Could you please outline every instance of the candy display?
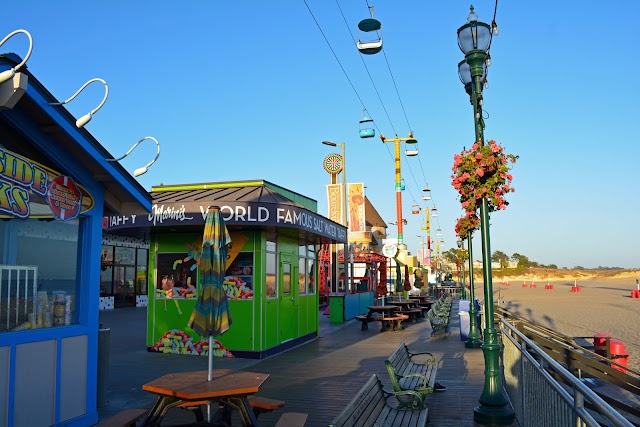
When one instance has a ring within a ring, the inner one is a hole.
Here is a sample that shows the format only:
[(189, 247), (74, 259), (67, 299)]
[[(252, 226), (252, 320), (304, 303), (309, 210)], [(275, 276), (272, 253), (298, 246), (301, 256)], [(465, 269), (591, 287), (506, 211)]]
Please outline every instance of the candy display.
[(246, 299), (250, 299), (254, 297), (254, 292), (244, 280), (239, 277), (235, 276), (227, 276), (224, 278), (223, 287), (226, 292), (227, 298), (230, 300)]
[[(173, 329), (166, 332), (150, 349), (150, 351), (173, 354), (208, 355), (209, 345), (207, 338), (194, 342), (192, 337), (187, 333), (178, 329)], [(213, 355), (216, 357), (223, 357), (234, 358), (233, 354), (217, 340), (213, 338)]]
[(156, 290), (158, 298), (177, 299), (189, 299), (197, 297), (197, 292), (195, 287), (185, 288), (174, 287), (168, 290), (162, 290), (158, 289)]

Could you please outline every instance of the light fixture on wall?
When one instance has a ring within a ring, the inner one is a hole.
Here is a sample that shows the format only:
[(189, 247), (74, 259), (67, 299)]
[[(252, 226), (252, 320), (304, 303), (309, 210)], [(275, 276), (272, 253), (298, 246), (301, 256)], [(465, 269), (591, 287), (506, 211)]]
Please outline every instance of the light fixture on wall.
[(145, 140), (149, 139), (154, 141), (157, 147), (157, 154), (153, 160), (143, 167), (139, 168), (134, 171), (134, 176), (137, 177), (147, 172), (149, 167), (157, 160), (160, 154), (160, 147), (159, 143), (155, 138), (150, 136), (146, 136), (134, 144), (122, 157), (115, 159), (107, 159), (105, 160), (111, 162), (115, 161), (119, 161), (123, 159), (131, 153), (139, 144)]
[(81, 91), (93, 82), (100, 82), (104, 84), (105, 90), (104, 98), (98, 106), (85, 115), (80, 118), (76, 120), (76, 127), (81, 128), (89, 122), (94, 114), (103, 106), (107, 99), (109, 91), (107, 83), (103, 79), (99, 78), (93, 78), (85, 83), (83, 86), (68, 99), (62, 102), (56, 103), (50, 103), (50, 105), (63, 105), (71, 101), (77, 97)]
[(28, 37), (29, 41), (29, 48), (27, 54), (23, 60), (19, 64), (14, 67), (4, 71), (0, 75), (0, 84), (12, 78), (21, 67), (26, 63), (30, 56), (33, 48), (33, 43), (31, 35), (28, 31), (21, 29), (12, 32), (0, 41), (0, 47), (9, 39), (13, 36), (19, 33), (24, 33)]

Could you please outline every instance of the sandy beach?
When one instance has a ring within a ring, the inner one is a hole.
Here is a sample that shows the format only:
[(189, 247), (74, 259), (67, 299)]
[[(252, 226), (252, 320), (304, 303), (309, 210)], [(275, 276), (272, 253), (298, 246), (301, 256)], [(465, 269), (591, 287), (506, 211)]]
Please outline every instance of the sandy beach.
[[(546, 290), (547, 279), (539, 280), (507, 279), (511, 286), (500, 285), (502, 279), (494, 279), (494, 301), (500, 301), (500, 306), (516, 314), (569, 336), (592, 336), (599, 333), (605, 333), (623, 342), (629, 355), (628, 368), (640, 373), (640, 299), (631, 299), (631, 291), (636, 289), (637, 272), (630, 272), (610, 278), (597, 277), (589, 280), (576, 280), (575, 283), (582, 288), (582, 292), (572, 293), (571, 288), (574, 284), (573, 278), (568, 277), (563, 280), (548, 280), (548, 284), (553, 284), (553, 290)], [(476, 282), (475, 289), (476, 295), (479, 299), (483, 298), (482, 282)], [(521, 287), (524, 282), (528, 284), (535, 283), (537, 288)]]

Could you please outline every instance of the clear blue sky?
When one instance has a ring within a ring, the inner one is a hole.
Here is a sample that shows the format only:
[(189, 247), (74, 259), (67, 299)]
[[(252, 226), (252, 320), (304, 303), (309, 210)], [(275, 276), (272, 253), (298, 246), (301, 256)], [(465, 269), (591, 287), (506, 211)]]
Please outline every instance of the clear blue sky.
[[(363, 57), (384, 104), (379, 100), (348, 30), (357, 38), (357, 23), (368, 16), (366, 1), (306, 0), (356, 90), (350, 84), (302, 0), (250, 1), (133, 2), (27, 1), (4, 2), (0, 16), (0, 37), (22, 27), (32, 33), (35, 46), (27, 67), (60, 100), (66, 99), (90, 78), (100, 77), (108, 81), (111, 97), (86, 128), (117, 158), (146, 134), (157, 137), (163, 149), (160, 158), (139, 181), (148, 190), (152, 185), (256, 179), (264, 179), (316, 199), (322, 214), (326, 214), (325, 186), (329, 179), (321, 160), (332, 151), (320, 141), (346, 142), (347, 180), (365, 183), (367, 195), (386, 222), (396, 222), (392, 144), (383, 144), (379, 138), (359, 139), (358, 124), (363, 107), (357, 93), (385, 136), (406, 136), (412, 129), (419, 142), (419, 157), (402, 157), (404, 215), (408, 220), (403, 239), (413, 253), (420, 245), (422, 215), (411, 215), (412, 203), (437, 208), (446, 249), (455, 245), (454, 223), (462, 212), (450, 179), (453, 155), (473, 143), (473, 119), (468, 97), (457, 77), (457, 63), (464, 58), (455, 41), (457, 28), (466, 22), (469, 1), (421, 1), (373, 2), (376, 17), (383, 23), (384, 55)], [(513, 169), (515, 193), (508, 196), (509, 208), (491, 215), (491, 250), (524, 254), (534, 261), (566, 267), (639, 267), (640, 210), (637, 72), (640, 68), (640, 57), (635, 50), (640, 1), (630, 0), (608, 3), (542, 0), (535, 2), (499, 2), (496, 16), (501, 35), (494, 37), (484, 106), (490, 117), (486, 122), (486, 135), (521, 157)], [(94, 83), (67, 107), (78, 118), (102, 100), (103, 87)], [(154, 143), (146, 142), (121, 163), (131, 172), (154, 156)], [(491, 23), (495, 2), (485, 0), (473, 2), (481, 21)], [(24, 56), (27, 48), (26, 36), (17, 35), (0, 48)], [(433, 203), (427, 205), (420, 198), (426, 184), (432, 189)], [(474, 241), (475, 259), (481, 259), (479, 236)], [(409, 123), (405, 119), (391, 76), (395, 80)]]

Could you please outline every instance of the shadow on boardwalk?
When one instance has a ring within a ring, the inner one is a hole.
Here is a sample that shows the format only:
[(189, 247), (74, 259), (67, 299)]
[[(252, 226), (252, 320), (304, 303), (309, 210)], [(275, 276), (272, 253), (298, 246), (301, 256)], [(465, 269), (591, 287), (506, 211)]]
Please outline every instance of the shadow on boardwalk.
[[(265, 360), (235, 359), (216, 358), (213, 363), (216, 368), (247, 369), (271, 374), (259, 393), (265, 396), (286, 401), (285, 412), (303, 412), (309, 414), (306, 427), (326, 426), (342, 409), (373, 373), (377, 373), (386, 386), (391, 388), (384, 362), (400, 342), (405, 342), (413, 352), (428, 351), (434, 354), (439, 363), (438, 381), (446, 385), (448, 391), (428, 395), (427, 402), (430, 412), (430, 426), (474, 426), (473, 411), (482, 392), (484, 363), (481, 349), (466, 349), (459, 336), (457, 301), (453, 301), (450, 337), (431, 337), (431, 329), (427, 319), (422, 319), (415, 323), (409, 323), (403, 331), (382, 333), (374, 326), (362, 332), (359, 322), (350, 322), (344, 325), (329, 325), (326, 318), (321, 320), (321, 337), (311, 342)], [(100, 318), (105, 327), (111, 329), (111, 345), (109, 385), (107, 395), (109, 403), (98, 411), (101, 420), (123, 409), (132, 408), (150, 408), (155, 400), (153, 395), (141, 389), (141, 385), (166, 373), (207, 369), (206, 357), (167, 355), (147, 352), (145, 347), (146, 309), (130, 308), (101, 313)], [(165, 425), (194, 422), (193, 415), (184, 410), (171, 410), (165, 419)], [(280, 414), (276, 412), (260, 416), (261, 425), (274, 426)]]

